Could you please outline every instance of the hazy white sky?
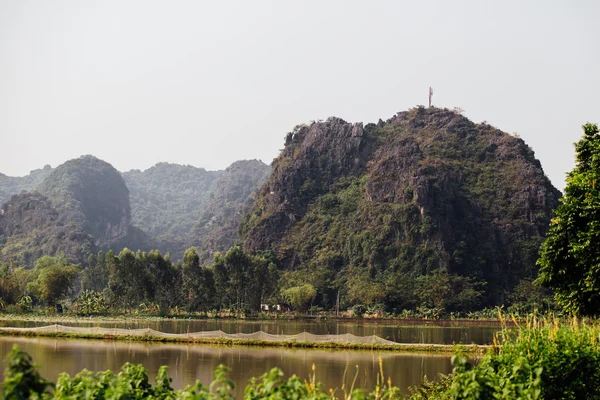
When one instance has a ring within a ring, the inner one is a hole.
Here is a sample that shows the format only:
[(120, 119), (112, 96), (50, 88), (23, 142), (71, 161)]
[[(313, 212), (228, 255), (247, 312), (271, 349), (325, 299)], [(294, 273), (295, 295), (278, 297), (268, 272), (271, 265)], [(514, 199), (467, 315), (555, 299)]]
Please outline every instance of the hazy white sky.
[(429, 85), (434, 87), (434, 104), (441, 107), (461, 107), (474, 122), (486, 121), (507, 132), (517, 132), (532, 147), (555, 186), (563, 189), (565, 172), (573, 168), (573, 144), (581, 135), (580, 127), (585, 121), (600, 122), (600, 1), (249, 1), (47, 1), (5, 0), (0, 2), (0, 172), (10, 175), (23, 175), (48, 163), (53, 166), (83, 154), (92, 154), (113, 164), (118, 170), (143, 169), (163, 161), (220, 169), (239, 159), (257, 158), (269, 163), (283, 145), (284, 135), (297, 124), (334, 115), (350, 121), (375, 122), (426, 101)]

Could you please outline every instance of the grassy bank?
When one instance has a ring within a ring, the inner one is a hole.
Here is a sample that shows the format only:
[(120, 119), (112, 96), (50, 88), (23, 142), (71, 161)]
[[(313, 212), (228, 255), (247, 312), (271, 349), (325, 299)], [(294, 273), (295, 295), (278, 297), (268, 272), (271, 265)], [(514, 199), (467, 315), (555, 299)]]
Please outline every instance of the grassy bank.
[[(457, 347), (453, 345), (429, 344), (392, 344), (333, 342), (317, 342), (290, 340), (266, 340), (219, 338), (200, 338), (183, 335), (178, 337), (170, 336), (157, 336), (149, 334), (140, 335), (130, 334), (107, 334), (53, 331), (36, 331), (25, 328), (0, 328), (0, 336), (40, 337), (121, 341), (166, 343), (207, 344), (211, 345), (234, 346), (282, 347), (289, 348), (320, 349), (367, 350), (381, 350), (398, 352), (437, 353), (452, 353)], [(490, 346), (478, 345), (460, 345), (464, 352), (481, 354)]]
[(513, 326), (513, 321), (503, 322), (499, 319), (456, 319), (452, 320), (446, 319), (426, 319), (420, 318), (400, 319), (350, 318), (328, 318), (305, 316), (281, 316), (277, 317), (259, 316), (252, 318), (222, 317), (208, 317), (201, 315), (182, 315), (166, 316), (131, 314), (97, 315), (54, 314), (42, 313), (26, 313), (20, 314), (0, 313), (0, 321), (55, 323), (125, 323), (130, 322), (139, 323), (147, 321), (157, 322), (170, 321), (180, 322), (199, 321), (227, 321), (241, 324), (264, 323), (277, 323), (293, 321), (301, 322), (324, 323), (356, 324), (388, 326), (431, 326), (452, 327), (503, 326), (507, 324)]

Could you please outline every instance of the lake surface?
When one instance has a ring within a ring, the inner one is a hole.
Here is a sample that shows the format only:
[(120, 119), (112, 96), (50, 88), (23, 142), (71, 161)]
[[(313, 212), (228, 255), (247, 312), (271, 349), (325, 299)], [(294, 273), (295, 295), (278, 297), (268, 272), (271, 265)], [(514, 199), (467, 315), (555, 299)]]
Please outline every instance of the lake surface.
[[(224, 364), (232, 369), (229, 375), (236, 387), (235, 398), (241, 398), (246, 384), (251, 377), (256, 377), (276, 366), (281, 368), (287, 376), (295, 374), (304, 379), (310, 378), (312, 365), (316, 366), (316, 379), (324, 384), (326, 388), (336, 388), (341, 395), (342, 384), (349, 387), (357, 373), (356, 387), (373, 388), (376, 384), (380, 357), (382, 361), (385, 378), (391, 377), (393, 383), (406, 393), (409, 386), (420, 385), (425, 375), (430, 379), (436, 378), (438, 374), (451, 372), (450, 355), (406, 354), (378, 351), (309, 350), (301, 349), (232, 347), (182, 344), (161, 344), (69, 339), (6, 337), (0, 337), (0, 357), (4, 359), (15, 343), (30, 354), (38, 365), (42, 376), (55, 381), (59, 373), (64, 371), (72, 375), (85, 368), (95, 371), (109, 369), (118, 371), (125, 362), (140, 363), (147, 368), (152, 383), (160, 365), (168, 365), (173, 387), (178, 389), (199, 380), (207, 386), (212, 380), (212, 373), (217, 365)], [(3, 380), (4, 364), (0, 375)]]
[[(339, 322), (287, 321), (283, 320), (269, 321), (201, 320), (141, 320), (110, 322), (100, 322), (83, 319), (79, 322), (56, 322), (62, 325), (73, 326), (92, 326), (127, 329), (151, 328), (158, 331), (170, 333), (182, 333), (220, 330), (227, 333), (250, 333), (262, 331), (272, 334), (285, 334), (289, 335), (307, 332), (314, 334), (342, 334), (349, 333), (359, 336), (365, 336), (376, 335), (382, 338), (400, 343), (455, 344), (453, 343), (470, 344), (491, 344), (496, 334), (500, 329), (497, 325), (469, 326), (460, 326), (460, 321), (435, 322), (436, 325), (419, 326), (411, 325), (392, 325), (363, 321)], [(25, 321), (0, 321), (0, 326), (27, 327), (44, 326), (53, 324), (53, 322)]]

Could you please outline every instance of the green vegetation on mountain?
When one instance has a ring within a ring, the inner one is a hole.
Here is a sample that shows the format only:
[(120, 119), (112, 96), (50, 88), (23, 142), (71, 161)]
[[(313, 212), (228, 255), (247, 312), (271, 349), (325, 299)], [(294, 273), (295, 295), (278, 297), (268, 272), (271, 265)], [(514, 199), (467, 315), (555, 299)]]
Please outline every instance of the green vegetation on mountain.
[(27, 175), (23, 177), (15, 177), (7, 176), (1, 173), (0, 174), (0, 206), (11, 199), (12, 195), (19, 194), (23, 191), (32, 191), (51, 173), (52, 169), (48, 164), (41, 169), (37, 169), (32, 171)]
[(265, 181), (270, 168), (258, 160), (236, 161), (224, 171), (207, 171), (202, 168), (165, 163), (160, 163), (144, 171), (134, 170), (122, 173), (131, 194), (132, 223), (152, 238), (154, 245), (164, 253), (168, 252), (178, 258), (182, 257), (185, 249), (193, 245), (199, 246), (204, 262), (217, 251), (226, 251), (238, 237), (238, 225), (244, 210), (252, 201), (249, 196)]
[(594, 124), (583, 125), (584, 137), (575, 144), (576, 152), (576, 167), (568, 174), (565, 194), (556, 210), (547, 238), (542, 247), (538, 263), (541, 268), (539, 282), (555, 290), (556, 301), (568, 312), (578, 315), (599, 315), (600, 309), (600, 140), (598, 126)]
[(130, 193), (130, 198), (132, 214), (132, 223), (150, 236), (164, 252), (178, 253), (183, 254), (183, 250), (192, 245), (191, 234), (194, 226), (200, 218), (217, 178), (221, 172), (207, 171), (202, 168), (165, 163), (159, 163), (145, 171), (131, 170), (122, 174)]
[(225, 170), (220, 172), (210, 196), (203, 209), (195, 229), (194, 235), (203, 259), (211, 259), (216, 252), (223, 252), (232, 247), (238, 236), (239, 224), (242, 217), (254, 202), (253, 194), (269, 176), (271, 168), (259, 160), (245, 160), (235, 162)]
[(0, 261), (9, 262), (18, 266), (32, 266), (36, 260), (45, 255), (62, 254), (66, 257), (80, 263), (94, 247), (92, 239), (85, 230), (83, 224), (75, 220), (63, 220), (48, 198), (38, 192), (14, 195), (11, 200), (2, 206), (0, 212)]
[(181, 259), (186, 248), (196, 245), (201, 249), (201, 262), (210, 261), (215, 252), (228, 250), (238, 237), (238, 227), (242, 214), (252, 203), (251, 194), (266, 178), (271, 168), (258, 160), (238, 161), (223, 171), (208, 171), (190, 166), (161, 163), (145, 171), (134, 170), (120, 174), (109, 164), (92, 156), (85, 156), (67, 162), (54, 169), (46, 167), (22, 178), (13, 178), (0, 175), (0, 195), (13, 195), (23, 190), (30, 190), (35, 193), (24, 193), (16, 197), (5, 208), (6, 216), (0, 218), (0, 261), (13, 261), (18, 265), (32, 266), (36, 259), (44, 255), (62, 254), (75, 262), (84, 263), (89, 253), (101, 248), (118, 250), (125, 247), (148, 250), (155, 248)]
[(0, 261), (9, 262), (24, 266), (32, 266), (36, 259), (44, 255), (54, 256), (60, 254), (77, 263), (84, 263), (89, 253), (99, 248), (107, 247), (125, 240), (130, 236), (130, 213), (128, 191), (121, 176), (111, 165), (92, 156), (84, 156), (66, 162), (50, 172), (38, 186), (34, 192), (20, 194), (12, 197), (11, 201), (3, 205), (0, 214)]
[[(311, 309), (340, 310), (379, 310), (398, 314), (406, 310), (432, 316), (469, 311), (502, 304), (512, 304), (520, 311), (548, 304), (548, 293), (532, 283), (537, 273), (535, 262), (560, 194), (549, 182), (533, 152), (523, 141), (486, 124), (476, 124), (450, 110), (418, 107), (375, 125), (350, 124), (338, 118), (296, 127), (285, 139), (285, 147), (271, 168), (256, 160), (235, 162), (225, 171), (209, 172), (195, 167), (161, 164), (143, 172), (130, 171), (121, 175), (110, 165), (89, 155), (72, 160), (51, 171), (35, 193), (17, 195), (0, 211), (0, 261), (11, 262), (3, 276), (23, 280), (18, 267), (32, 267), (38, 257), (60, 255), (87, 268), (80, 275), (86, 304), (98, 304), (115, 309), (134, 309), (143, 304), (150, 309), (200, 311), (218, 309), (257, 311), (260, 303), (281, 303), (301, 312)], [(123, 251), (116, 257), (111, 250), (126, 248), (154, 251)], [(29, 295), (26, 285), (15, 283), (23, 295)], [(130, 207), (128, 185), (135, 205)], [(87, 257), (101, 249), (107, 252)], [(259, 192), (253, 191), (266, 179)], [(138, 224), (132, 225), (131, 212)]]
[(532, 151), (523, 141), (486, 124), (475, 124), (453, 111), (419, 107), (374, 125), (350, 124), (338, 118), (297, 127), (287, 135), (285, 147), (273, 163), (273, 172), (258, 194), (257, 201), (244, 218), (241, 227), (245, 249), (250, 252), (270, 250), (276, 253), (283, 275), (280, 282), (283, 290), (310, 284), (318, 291), (315, 304), (327, 308), (357, 304), (373, 305), (380, 304), (391, 310), (431, 307), (451, 311), (463, 311), (506, 302), (509, 295), (520, 282), (535, 277), (537, 253), (560, 195), (544, 174)]
[(48, 198), (59, 213), (59, 217), (63, 223), (73, 221), (83, 225), (86, 232), (92, 236), (95, 246), (100, 247), (105, 247), (127, 236), (131, 220), (128, 190), (123, 179), (117, 170), (109, 164), (92, 156), (87, 155), (66, 162), (58, 167), (38, 186), (37, 190)]

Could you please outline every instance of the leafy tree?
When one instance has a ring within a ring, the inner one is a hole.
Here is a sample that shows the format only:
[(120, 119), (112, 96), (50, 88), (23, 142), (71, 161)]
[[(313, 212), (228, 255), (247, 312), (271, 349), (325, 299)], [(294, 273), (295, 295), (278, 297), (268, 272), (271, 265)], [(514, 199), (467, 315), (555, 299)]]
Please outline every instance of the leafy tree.
[(161, 255), (160, 251), (154, 250), (146, 254), (142, 252), (143, 256), (140, 259), (140, 269), (145, 272), (146, 284), (144, 296), (147, 301), (156, 303), (164, 310), (178, 302), (179, 294), (178, 288), (181, 288), (180, 274), (178, 274), (176, 269), (170, 261)]
[(45, 301), (48, 304), (53, 304), (66, 296), (72, 287), (77, 275), (80, 270), (78, 266), (74, 265), (63, 266), (55, 265), (42, 270), (37, 280), (40, 290), (41, 299)]
[(475, 309), (482, 302), (484, 282), (479, 282), (470, 277), (449, 274), (447, 270), (437, 270), (429, 274), (416, 278), (416, 289), (415, 293), (419, 300), (422, 306), (442, 309), (446, 311), (464, 311)]
[(144, 299), (139, 294), (140, 278), (140, 274), (136, 267), (136, 262), (135, 255), (130, 249), (124, 248), (115, 259), (115, 273), (112, 279), (112, 285), (115, 298), (123, 303), (123, 305), (132, 306), (139, 304)]
[(182, 286), (182, 298), (184, 307), (189, 311), (195, 311), (206, 305), (209, 296), (205, 274), (200, 264), (199, 256), (196, 248), (193, 247), (186, 250), (184, 254), (183, 266), (181, 272)]
[(44, 256), (37, 261), (35, 271), (34, 271), (37, 276), (35, 280), (27, 285), (29, 291), (39, 296), (39, 298), (47, 304), (51, 305), (59, 301), (67, 295), (72, 288), (80, 269), (78, 265), (69, 265), (66, 259), (59, 257)]
[(250, 278), (251, 260), (243, 251), (239, 246), (234, 246), (225, 254), (225, 264), (228, 275), (228, 279), (231, 293), (234, 301), (238, 310), (243, 309), (248, 288), (247, 284)]
[(255, 308), (260, 306), (260, 304), (274, 300), (276, 293), (279, 274), (277, 267), (274, 261), (274, 254), (271, 252), (261, 252), (261, 254), (256, 255), (251, 258), (252, 266), (252, 278), (251, 303)]
[(22, 293), (19, 289), (19, 287), (14, 274), (12, 270), (8, 264), (2, 264), (0, 267), (0, 299), (8, 303), (14, 303), (16, 300)]
[(14, 282), (17, 288), (18, 293), (18, 297), (23, 295), (27, 293), (27, 285), (34, 280), (36, 276), (36, 270), (27, 269), (22, 267), (19, 267), (12, 270), (12, 274), (11, 278)]
[(444, 303), (451, 293), (451, 289), (450, 276), (446, 270), (437, 270), (430, 274), (421, 276), (416, 279), (416, 294), (420, 302), (421, 306), (440, 308), (444, 308)]
[(600, 241), (600, 137), (597, 125), (588, 123), (583, 126), (584, 134), (583, 138), (575, 144), (576, 154), (576, 166), (567, 176), (567, 184), (561, 203), (555, 211), (555, 218), (551, 220), (550, 230), (545, 241), (541, 247), (538, 263), (540, 270), (538, 282), (554, 290), (556, 302), (568, 312), (578, 315), (598, 315), (600, 311)]
[(261, 302), (273, 296), (277, 282), (278, 275), (276, 266), (273, 261), (273, 255), (267, 252), (251, 256), (247, 254), (238, 246), (233, 246), (224, 256), (219, 253), (215, 254), (213, 265), (206, 272), (211, 275), (208, 278), (214, 285), (216, 303), (222, 307), (232, 307), (237, 310), (252, 311), (258, 311)]
[(210, 268), (213, 272), (214, 280), (215, 296), (215, 300), (219, 307), (225, 307), (229, 306), (228, 285), (228, 276), (225, 265), (225, 261), (224, 257), (221, 253), (217, 252), (214, 256), (213, 264)]
[(110, 250), (105, 257), (105, 268), (109, 274), (108, 289), (109, 297), (113, 305), (118, 307), (135, 308), (142, 304), (155, 304), (159, 310), (166, 310), (180, 302), (180, 292), (181, 282), (177, 267), (172, 264), (167, 255), (163, 257), (159, 251), (153, 250), (148, 253), (140, 251), (134, 253), (126, 247), (116, 258)]
[(553, 297), (551, 291), (536, 284), (532, 279), (523, 279), (514, 289), (512, 293), (508, 297), (508, 301), (510, 305), (508, 309), (509, 312), (526, 313), (530, 313), (537, 309), (543, 310), (554, 307)]
[(290, 304), (293, 308), (301, 312), (305, 312), (310, 306), (314, 300), (317, 294), (316, 290), (313, 286), (309, 284), (305, 284), (305, 285), (293, 287), (282, 291), (281, 294)]
[[(367, 270), (360, 271), (353, 271), (349, 275), (347, 283), (348, 291), (348, 296), (352, 302), (367, 305), (373, 305), (379, 303), (383, 300), (385, 294), (383, 285), (377, 281), (373, 282)], [(364, 283), (369, 282), (369, 285)]]
[(97, 255), (91, 254), (88, 258), (88, 265), (82, 273), (81, 280), (81, 290), (92, 290), (98, 292), (107, 287), (108, 283), (108, 269), (106, 265), (106, 258), (104, 253), (101, 249)]

